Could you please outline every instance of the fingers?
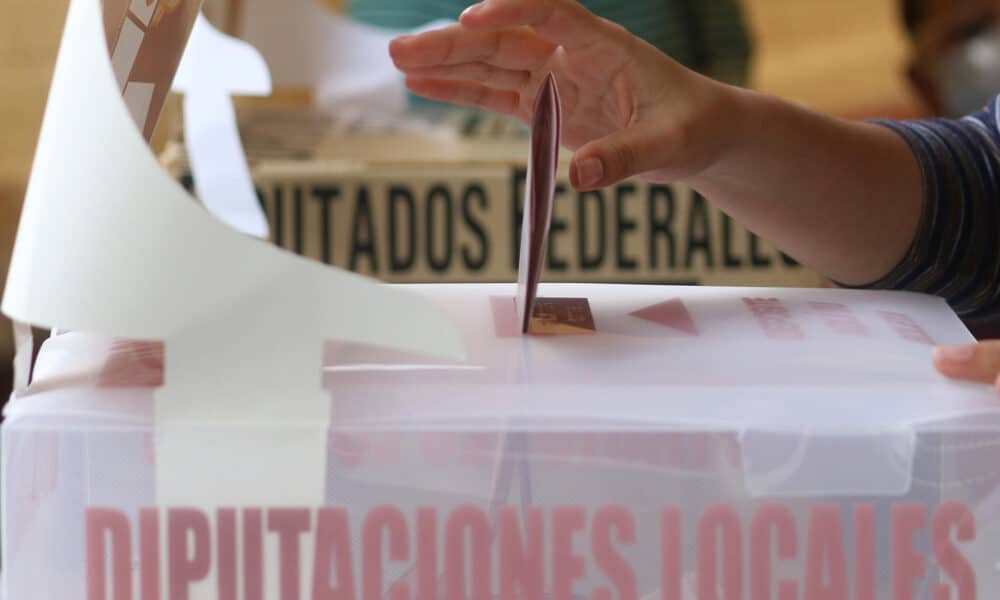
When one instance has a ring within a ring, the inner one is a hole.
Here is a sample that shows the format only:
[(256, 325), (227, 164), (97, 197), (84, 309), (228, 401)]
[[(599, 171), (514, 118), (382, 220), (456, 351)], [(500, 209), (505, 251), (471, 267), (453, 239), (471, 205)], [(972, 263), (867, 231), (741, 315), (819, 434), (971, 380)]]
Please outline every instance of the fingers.
[(671, 142), (670, 136), (640, 124), (635, 125), (584, 145), (576, 153), (570, 167), (570, 181), (574, 188), (583, 191), (607, 187), (633, 176), (663, 168), (664, 157), (670, 155)]
[(935, 367), (942, 373), (950, 378), (987, 383), (996, 383), (1000, 374), (1000, 341), (989, 341), (973, 345), (953, 347), (942, 347), (935, 350), (933, 360)]
[(499, 90), (476, 83), (407, 76), (405, 85), (415, 94), (434, 100), (483, 108), (495, 112), (509, 115), (516, 114), (520, 103), (520, 96), (516, 91)]
[(460, 81), (476, 83), (499, 90), (509, 90), (518, 91), (524, 89), (531, 83), (532, 75), (530, 71), (502, 69), (485, 63), (465, 63), (467, 64), (432, 67), (425, 67), (408, 70), (407, 74), (415, 78)]
[(390, 54), (397, 68), (405, 72), (421, 68), (472, 63), (486, 63), (503, 69), (532, 71), (543, 67), (556, 49), (556, 45), (542, 38), (528, 28), (514, 28), (501, 31), (475, 31), (464, 29), (460, 24), (420, 34), (396, 38), (390, 44)]
[(532, 27), (543, 36), (569, 50), (590, 46), (606, 38), (608, 34), (616, 30), (609, 22), (599, 18), (574, 0), (486, 0), (469, 7), (461, 16), (460, 21), (462, 25), (474, 30), (494, 30), (522, 26)]

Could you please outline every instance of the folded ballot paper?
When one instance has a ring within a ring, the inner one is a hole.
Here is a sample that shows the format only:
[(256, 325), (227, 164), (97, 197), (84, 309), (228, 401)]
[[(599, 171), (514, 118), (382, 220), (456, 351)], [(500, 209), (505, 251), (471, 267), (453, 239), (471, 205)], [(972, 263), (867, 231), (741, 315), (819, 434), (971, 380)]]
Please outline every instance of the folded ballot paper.
[[(942, 300), (913, 294), (850, 291), (540, 284), (558, 145), (558, 93), (551, 77), (540, 89), (533, 132), (519, 283), (488, 285), (388, 286), (294, 256), (235, 230), (213, 214), (224, 201), (197, 203), (158, 168), (110, 59), (100, 0), (72, 0), (2, 307), (17, 322), (56, 329), (6, 409), (2, 451), (2, 596), (10, 600), (277, 600), (491, 598), (878, 600), (992, 598), (1000, 584), (1000, 406), (990, 388), (944, 381), (929, 365), (933, 345), (971, 343), (971, 336)], [(182, 8), (142, 22), (146, 36), (185, 13)], [(157, 14), (159, 1), (130, 7)]]

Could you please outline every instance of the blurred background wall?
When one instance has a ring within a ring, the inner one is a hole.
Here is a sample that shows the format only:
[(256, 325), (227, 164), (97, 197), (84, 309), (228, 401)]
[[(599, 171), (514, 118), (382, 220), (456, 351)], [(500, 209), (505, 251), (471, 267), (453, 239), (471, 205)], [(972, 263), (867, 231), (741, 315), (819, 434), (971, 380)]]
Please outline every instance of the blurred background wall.
[[(4, 282), (22, 199), (44, 108), (44, 104), (68, 3), (67, 0), (5, 0), (4, 18), (0, 20), (0, 266)], [(0, 397), (6, 399), (10, 386), (13, 346), (10, 326), (6, 319), (0, 318)]]
[(900, 17), (899, 0), (744, 0), (743, 4), (756, 44), (756, 56), (752, 82), (754, 87), (807, 105), (815, 109), (849, 117), (914, 116), (916, 109), (906, 83), (904, 71), (908, 48)]
[[(827, 112), (850, 117), (913, 116), (917, 113), (901, 72), (907, 49), (899, 22), (897, 0), (744, 0), (744, 6), (755, 43), (754, 86)], [(5, 0), (4, 19), (0, 20), (0, 200), (0, 274), (4, 278), (18, 216), (68, 0)], [(7, 396), (12, 347), (9, 323), (0, 320), (0, 395)]]

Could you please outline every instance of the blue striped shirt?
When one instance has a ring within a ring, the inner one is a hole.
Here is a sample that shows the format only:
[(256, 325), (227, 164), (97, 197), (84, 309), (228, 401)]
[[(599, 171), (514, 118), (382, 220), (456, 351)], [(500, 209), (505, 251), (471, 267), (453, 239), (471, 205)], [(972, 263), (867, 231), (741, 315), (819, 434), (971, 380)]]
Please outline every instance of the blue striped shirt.
[(911, 290), (937, 295), (946, 299), (961, 317), (974, 322), (1000, 316), (1000, 246), (997, 239), (1000, 229), (1000, 95), (983, 110), (960, 120), (882, 121), (878, 124), (891, 128), (904, 138), (917, 158), (924, 182), (924, 206), (917, 235), (907, 254), (898, 266), (884, 278), (868, 287)]

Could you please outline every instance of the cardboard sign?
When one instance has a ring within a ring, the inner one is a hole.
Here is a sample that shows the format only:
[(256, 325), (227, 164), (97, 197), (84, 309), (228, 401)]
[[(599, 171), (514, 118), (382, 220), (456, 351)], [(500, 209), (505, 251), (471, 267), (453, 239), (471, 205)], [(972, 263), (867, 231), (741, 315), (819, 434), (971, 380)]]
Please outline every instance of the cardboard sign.
[[(518, 122), (458, 109), (435, 115), (418, 131), (412, 121), (392, 121), (372, 131), (363, 121), (280, 104), (292, 99), (238, 103), (240, 130), (256, 189), (270, 226), (272, 242), (292, 252), (393, 283), (456, 283), (509, 282), (517, 279), (527, 172), (528, 129)], [(556, 181), (551, 222), (542, 277), (544, 281), (604, 283), (608, 282), (817, 287), (824, 279), (803, 267), (711, 205), (710, 201), (683, 184), (657, 184), (633, 178), (597, 191), (576, 192), (569, 183), (569, 157), (562, 153)], [(174, 142), (161, 158), (171, 173), (191, 189), (194, 185), (183, 144)]]
[[(270, 224), (272, 242), (290, 251), (393, 283), (460, 283), (513, 281), (517, 277), (526, 172), (524, 164), (501, 162), (486, 164), (425, 163), (370, 165), (336, 161), (264, 161), (252, 168), (258, 193)], [(824, 279), (781, 253), (773, 244), (752, 234), (687, 186), (655, 184), (635, 179), (593, 192), (576, 192), (570, 187), (565, 167), (559, 171), (542, 278), (546, 281), (599, 283), (603, 282), (818, 287)]]
[(202, 4), (201, 0), (103, 0), (103, 19), (107, 44), (115, 77), (132, 117), (147, 139), (151, 137), (164, 104), (183, 51)]

